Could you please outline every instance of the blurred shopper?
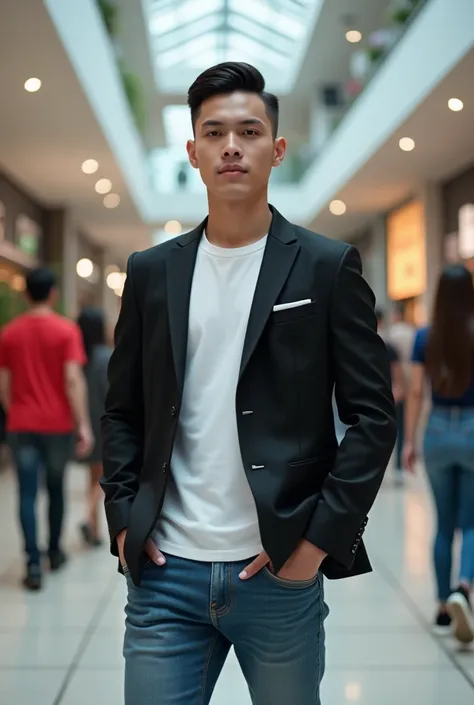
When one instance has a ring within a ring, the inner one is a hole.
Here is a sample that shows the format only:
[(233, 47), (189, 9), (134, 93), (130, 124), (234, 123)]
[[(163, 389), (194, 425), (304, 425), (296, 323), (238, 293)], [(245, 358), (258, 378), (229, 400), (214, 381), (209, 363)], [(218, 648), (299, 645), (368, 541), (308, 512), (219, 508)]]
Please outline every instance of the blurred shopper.
[(102, 476), (102, 464), (101, 419), (105, 410), (105, 400), (107, 389), (107, 368), (111, 352), (111, 348), (106, 344), (106, 323), (103, 311), (97, 308), (87, 307), (81, 313), (78, 319), (78, 324), (81, 330), (87, 359), (87, 363), (84, 369), (88, 392), (89, 412), (94, 440), (94, 445), (89, 455), (82, 460), (89, 466), (89, 485), (85, 521), (81, 526), (81, 532), (86, 544), (95, 547), (100, 546), (102, 542), (100, 537), (99, 520), (103, 492), (99, 482)]
[[(294, 226), (267, 203), (270, 170), (283, 162), (286, 140), (277, 137), (278, 99), (265, 91), (263, 76), (249, 64), (225, 63), (202, 73), (187, 94), (196, 138), (188, 143), (189, 158), (208, 188), (209, 217), (191, 233), (130, 258), (109, 373), (110, 384), (104, 421), (104, 490), (113, 554), (118, 555), (129, 585), (124, 653), (126, 660), (126, 705), (207, 704), (232, 644), (256, 705), (317, 705), (324, 666), (324, 603), (322, 574), (337, 579), (371, 571), (362, 539), (369, 510), (379, 489), (395, 440), (396, 427), (387, 355), (376, 329), (373, 294), (361, 275), (361, 261), (355, 248)], [(334, 385), (341, 420), (350, 426), (339, 449), (334, 430), (332, 395)]]
[(398, 481), (401, 483), (403, 478), (403, 454), (404, 438), (405, 416), (405, 401), (406, 391), (409, 387), (411, 371), (411, 362), (415, 332), (415, 327), (406, 321), (404, 315), (404, 308), (401, 302), (394, 303), (392, 323), (387, 332), (386, 341), (394, 347), (398, 356), (400, 372), (400, 395), (396, 403), (397, 418), (396, 468)]
[[(433, 406), (425, 433), (424, 457), (436, 507), (437, 527), (434, 549), (434, 557), (439, 603), (436, 627), (440, 630), (449, 628), (453, 619), (455, 636), (462, 642), (471, 642), (474, 638), (470, 596), (474, 575), (474, 288), (471, 275), (463, 265), (451, 265), (444, 270), (439, 283), (431, 326), (417, 332), (414, 346), (412, 376), (407, 411), (404, 457), (406, 465), (410, 470), (414, 469), (416, 457), (415, 448), (416, 432), (420, 417), (425, 374), (431, 382)], [(461, 530), (463, 535), (458, 586), (453, 593), (451, 584), (453, 541), (456, 528)]]
[(0, 346), (0, 396), (7, 412), (8, 440), (16, 467), (19, 487), (19, 513), (27, 557), (27, 567), (24, 585), (31, 590), (40, 589), (42, 584), (41, 552), (37, 542), (36, 500), (41, 471), (44, 470), (49, 498), (49, 540), (48, 557), (51, 570), (57, 570), (67, 561), (61, 546), (61, 535), (64, 512), (64, 498), (63, 489), (65, 468), (72, 455), (74, 429), (77, 434), (77, 449), (80, 454), (89, 452), (93, 443), (88, 417), (85, 387), (82, 370), (85, 358), (80, 332), (76, 324), (56, 314), (53, 309), (57, 294), (55, 276), (47, 269), (37, 269), (26, 277), (26, 291), (31, 310), (6, 326), (3, 331)]

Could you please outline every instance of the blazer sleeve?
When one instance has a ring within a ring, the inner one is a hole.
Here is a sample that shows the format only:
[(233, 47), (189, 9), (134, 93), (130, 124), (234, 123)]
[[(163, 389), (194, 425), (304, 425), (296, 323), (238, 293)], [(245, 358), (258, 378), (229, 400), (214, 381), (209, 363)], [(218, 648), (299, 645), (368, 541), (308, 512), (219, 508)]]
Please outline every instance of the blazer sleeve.
[(338, 450), (334, 466), (324, 482), (321, 495), (307, 530), (306, 538), (348, 569), (352, 567), (367, 521), (367, 515), (378, 492), (396, 440), (396, 418), (391, 386), (390, 367), (386, 347), (377, 333), (376, 317), (374, 312), (375, 298), (370, 288), (363, 278), (359, 252), (349, 245), (341, 259), (333, 286), (330, 308), (330, 323), (335, 381), (335, 396), (341, 421), (349, 427)]
[(114, 555), (118, 555), (116, 536), (128, 526), (130, 510), (138, 489), (138, 479), (142, 467), (144, 428), (142, 377), (142, 320), (137, 300), (133, 269), (135, 254), (129, 258), (120, 312), (115, 331), (115, 344), (108, 367), (108, 389), (105, 402), (105, 412), (102, 418), (102, 432), (103, 476), (101, 484), (105, 494), (105, 507), (111, 543), (111, 550)]

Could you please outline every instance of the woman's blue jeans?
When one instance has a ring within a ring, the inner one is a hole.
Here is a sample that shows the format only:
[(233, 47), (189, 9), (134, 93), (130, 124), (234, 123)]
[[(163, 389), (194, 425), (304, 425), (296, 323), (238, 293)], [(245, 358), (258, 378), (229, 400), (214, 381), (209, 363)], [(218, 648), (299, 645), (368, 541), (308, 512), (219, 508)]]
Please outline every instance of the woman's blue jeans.
[(462, 543), (459, 582), (473, 583), (474, 577), (474, 409), (435, 407), (431, 413), (425, 434), (424, 447), (425, 463), (435, 502), (437, 518), (437, 527), (434, 548), (434, 560), (439, 600), (444, 603), (452, 591), (452, 553), (455, 531), (459, 529), (462, 533)]

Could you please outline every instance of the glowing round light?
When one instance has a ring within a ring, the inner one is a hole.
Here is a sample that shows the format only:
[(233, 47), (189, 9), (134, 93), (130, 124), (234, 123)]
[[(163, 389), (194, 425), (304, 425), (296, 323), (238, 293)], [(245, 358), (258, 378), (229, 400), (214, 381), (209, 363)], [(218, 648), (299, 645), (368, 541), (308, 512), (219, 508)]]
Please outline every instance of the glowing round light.
[(332, 214), (335, 215), (342, 215), (346, 212), (347, 208), (345, 203), (341, 200), (333, 200), (329, 205), (329, 209)]
[(176, 220), (171, 220), (166, 223), (164, 229), (167, 234), (172, 235), (179, 235), (182, 231), (182, 226), (180, 222)]
[(406, 137), (400, 139), (399, 144), (401, 150), (404, 151), (409, 152), (414, 150), (415, 148), (415, 142), (412, 138)]
[(106, 282), (109, 287), (115, 291), (120, 290), (123, 286), (126, 278), (126, 274), (122, 272), (111, 272), (107, 277)]
[(362, 687), (360, 683), (356, 682), (348, 682), (345, 687), (345, 700), (349, 702), (359, 702), (362, 697)]
[(97, 181), (95, 185), (95, 189), (97, 193), (102, 194), (106, 194), (110, 192), (112, 188), (112, 183), (109, 179), (103, 178)]
[(94, 266), (91, 260), (87, 258), (83, 258), (77, 262), (76, 269), (77, 274), (82, 278), (87, 278), (91, 276), (94, 270)]
[(98, 162), (94, 159), (86, 159), (82, 164), (82, 171), (86, 174), (92, 174), (96, 172), (98, 170), (99, 166)]
[(117, 273), (121, 271), (120, 270), (118, 266), (113, 264), (109, 264), (105, 269), (105, 276), (106, 280), (109, 275), (113, 273)]
[(26, 81), (24, 85), (25, 91), (33, 93), (39, 91), (42, 85), (42, 81), (38, 78), (33, 77), (26, 80)]
[(23, 276), (18, 274), (16, 274), (12, 277), (11, 282), (11, 288), (15, 291), (19, 292), (23, 292), (25, 290), (26, 286), (25, 280)]
[(120, 197), (118, 194), (114, 193), (109, 193), (104, 197), (103, 202), (104, 206), (107, 208), (111, 209), (115, 208), (119, 205), (120, 201)]
[(463, 101), (457, 98), (450, 98), (448, 102), (448, 108), (454, 112), (458, 112), (464, 109), (464, 105)]
[(362, 38), (362, 34), (360, 31), (356, 30), (349, 30), (346, 34), (346, 38), (348, 42), (352, 43), (356, 43), (360, 42)]

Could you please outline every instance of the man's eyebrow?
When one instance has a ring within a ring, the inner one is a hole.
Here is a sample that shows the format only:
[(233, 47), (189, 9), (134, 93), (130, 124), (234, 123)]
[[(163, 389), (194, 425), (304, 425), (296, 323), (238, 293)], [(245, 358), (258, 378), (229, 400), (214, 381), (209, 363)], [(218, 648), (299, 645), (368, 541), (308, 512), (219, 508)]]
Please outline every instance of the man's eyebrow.
[[(237, 124), (242, 125), (257, 125), (264, 126), (264, 122), (257, 118), (247, 118), (239, 121)], [(223, 121), (214, 119), (208, 119), (202, 123), (201, 127), (203, 128), (217, 126), (221, 126), (225, 124)]]

